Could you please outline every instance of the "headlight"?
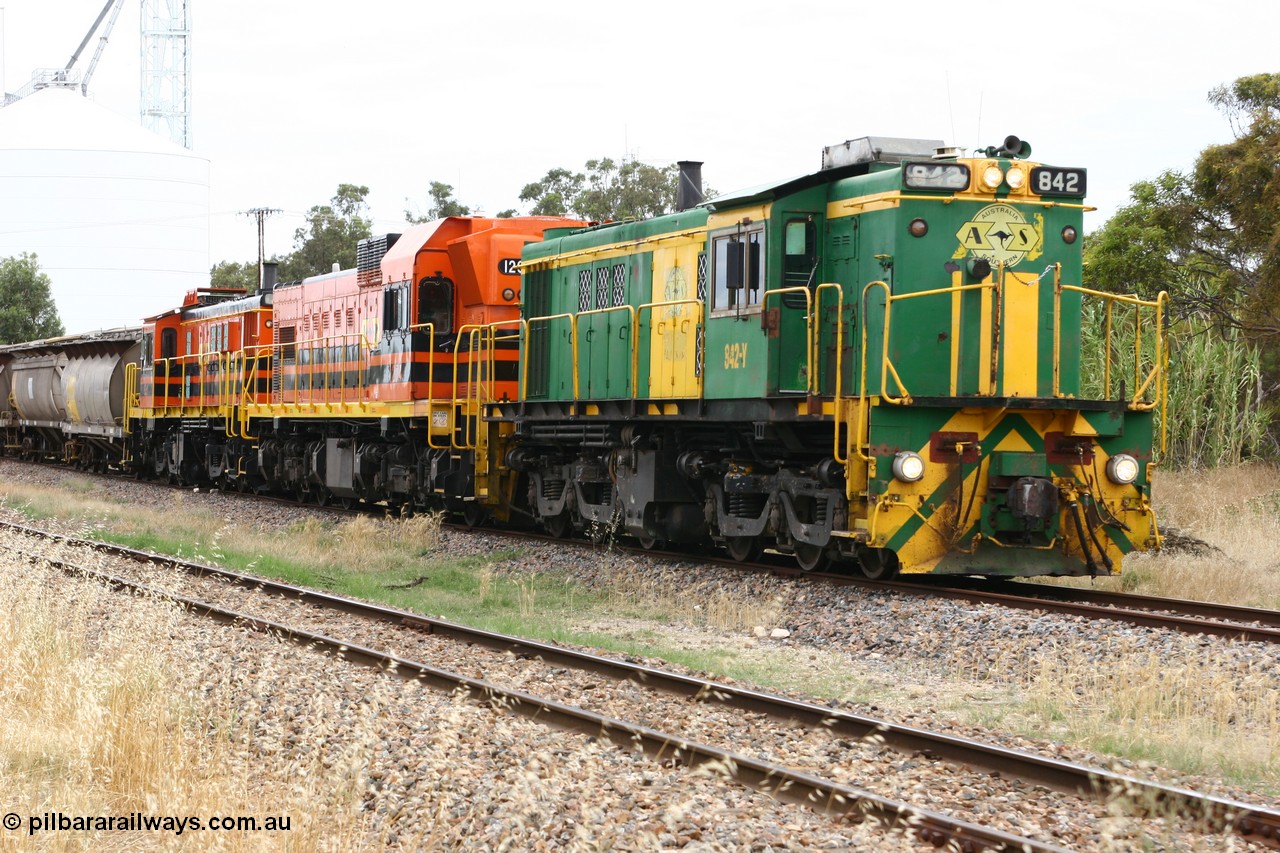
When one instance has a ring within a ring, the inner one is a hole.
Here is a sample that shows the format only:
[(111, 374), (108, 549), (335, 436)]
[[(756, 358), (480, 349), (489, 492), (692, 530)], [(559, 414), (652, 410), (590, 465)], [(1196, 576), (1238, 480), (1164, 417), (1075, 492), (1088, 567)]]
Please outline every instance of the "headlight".
[(1011, 189), (1017, 190), (1022, 188), (1026, 182), (1026, 172), (1019, 168), (1013, 166), (1005, 175), (1005, 180)]
[(953, 163), (942, 164), (936, 163), (906, 163), (904, 169), (904, 185), (910, 189), (932, 189), (963, 190), (969, 187), (969, 169), (965, 165)]
[(896, 454), (892, 466), (892, 472), (895, 478), (906, 483), (913, 483), (919, 481), (924, 475), (924, 463), (919, 454), (909, 451), (901, 451)]
[(1132, 483), (1137, 479), (1140, 468), (1138, 461), (1131, 455), (1121, 453), (1111, 457), (1106, 464), (1106, 472), (1109, 479), (1113, 482), (1120, 485), (1127, 485)]
[(983, 168), (980, 181), (983, 189), (990, 191), (995, 191), (1004, 182), (1004, 171), (996, 164), (990, 164)]

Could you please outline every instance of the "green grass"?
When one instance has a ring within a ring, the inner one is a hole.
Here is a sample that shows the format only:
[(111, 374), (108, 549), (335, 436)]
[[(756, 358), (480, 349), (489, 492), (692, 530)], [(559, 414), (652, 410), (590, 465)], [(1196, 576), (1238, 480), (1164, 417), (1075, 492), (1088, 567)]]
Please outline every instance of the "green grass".
[(317, 567), (309, 563), (206, 542), (197, 545), (153, 533), (125, 534), (96, 529), (91, 535), (105, 542), (222, 567), (459, 622), (490, 630), (549, 640), (585, 642), (567, 628), (567, 617), (599, 605), (605, 597), (547, 573), (513, 577), (495, 575), (486, 583), (483, 575), (494, 567), (522, 559), (524, 552), (517, 548), (494, 551), (482, 557), (445, 558), (432, 556), (426, 550), (397, 568), (376, 573), (343, 567)]

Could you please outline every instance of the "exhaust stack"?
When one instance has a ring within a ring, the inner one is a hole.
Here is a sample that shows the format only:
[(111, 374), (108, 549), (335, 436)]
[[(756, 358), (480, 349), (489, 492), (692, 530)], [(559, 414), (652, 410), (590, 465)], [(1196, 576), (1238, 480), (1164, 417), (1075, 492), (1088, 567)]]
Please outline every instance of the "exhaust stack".
[(677, 212), (686, 210), (696, 206), (704, 201), (701, 173), (702, 161), (679, 161), (677, 165), (680, 171), (676, 203)]

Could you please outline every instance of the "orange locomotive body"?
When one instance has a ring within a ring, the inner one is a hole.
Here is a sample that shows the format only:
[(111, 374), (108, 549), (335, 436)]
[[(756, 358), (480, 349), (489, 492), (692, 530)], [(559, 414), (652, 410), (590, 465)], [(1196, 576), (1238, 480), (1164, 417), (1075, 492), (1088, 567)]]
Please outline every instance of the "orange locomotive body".
[(520, 283), (518, 263), (523, 244), (540, 238), (547, 225), (563, 225), (563, 220), (535, 217), (514, 219), (450, 218), (415, 226), (404, 233), (361, 241), (357, 269), (309, 278), (277, 289), (273, 299), (281, 352), (281, 403), (325, 405), (362, 401), (379, 410), (389, 404), (465, 399), (473, 395), (472, 379), (483, 379), (481, 362), (493, 365), (494, 376), (486, 377), (498, 399), (516, 399), (517, 349), (513, 346), (482, 355), (482, 331), (493, 324), (518, 324)]
[(227, 487), (284, 490), (304, 499), (448, 505), (486, 490), (475, 482), (480, 401), (517, 399), (520, 280), (518, 265), (523, 244), (540, 239), (548, 228), (583, 224), (552, 217), (510, 218), (451, 217), (407, 228), (403, 233), (361, 240), (356, 268), (273, 286), (268, 282), (260, 295), (212, 288), (191, 292), (180, 308), (149, 319), (144, 329), (143, 358), (128, 380), (129, 422), (126, 459), (136, 470), (184, 482), (213, 481)]

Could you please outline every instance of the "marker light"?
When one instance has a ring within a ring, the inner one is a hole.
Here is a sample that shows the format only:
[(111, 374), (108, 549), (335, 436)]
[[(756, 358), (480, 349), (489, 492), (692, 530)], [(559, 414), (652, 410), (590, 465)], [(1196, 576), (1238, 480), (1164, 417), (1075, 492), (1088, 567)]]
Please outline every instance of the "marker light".
[(900, 451), (895, 456), (892, 466), (892, 472), (895, 478), (906, 483), (913, 483), (922, 479), (924, 472), (924, 463), (919, 454), (909, 451)]
[(990, 164), (983, 169), (981, 174), (980, 181), (982, 188), (988, 191), (994, 191), (1004, 182), (1004, 173), (998, 165), (994, 164)]
[(1127, 485), (1132, 483), (1137, 479), (1140, 467), (1138, 462), (1133, 456), (1121, 453), (1111, 457), (1106, 464), (1106, 472), (1109, 479), (1113, 482), (1120, 485)]
[(1063, 241), (1068, 244), (1075, 244), (1077, 237), (1077, 229), (1070, 225), (1068, 225), (1063, 228), (1061, 233)]
[(913, 236), (918, 238), (926, 235), (928, 231), (928, 224), (923, 218), (914, 218), (909, 224), (909, 231)]

